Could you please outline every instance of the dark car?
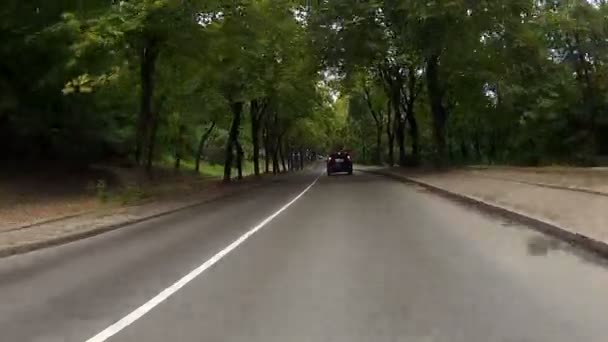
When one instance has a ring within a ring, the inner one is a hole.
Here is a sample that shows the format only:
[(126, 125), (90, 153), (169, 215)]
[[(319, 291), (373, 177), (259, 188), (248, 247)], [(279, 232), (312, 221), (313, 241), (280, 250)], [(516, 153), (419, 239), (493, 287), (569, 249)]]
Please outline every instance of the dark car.
[(334, 173), (347, 173), (352, 176), (353, 170), (353, 166), (351, 157), (349, 153), (345, 152), (337, 152), (330, 155), (327, 160), (327, 174), (331, 175)]

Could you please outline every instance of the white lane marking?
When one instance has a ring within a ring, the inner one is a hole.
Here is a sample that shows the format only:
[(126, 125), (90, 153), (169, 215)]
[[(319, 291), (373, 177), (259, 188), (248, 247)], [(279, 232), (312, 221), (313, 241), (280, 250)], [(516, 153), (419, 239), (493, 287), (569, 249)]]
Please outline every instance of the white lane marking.
[(160, 304), (183, 287), (216, 263), (269, 223), (298, 200), (312, 188), (318, 182), (319, 176), (305, 189), (297, 196), (274, 213), (261, 222), (201, 265), (158, 294), (150, 300), (85, 342), (102, 342), (107, 340), (139, 319), (155, 307)]

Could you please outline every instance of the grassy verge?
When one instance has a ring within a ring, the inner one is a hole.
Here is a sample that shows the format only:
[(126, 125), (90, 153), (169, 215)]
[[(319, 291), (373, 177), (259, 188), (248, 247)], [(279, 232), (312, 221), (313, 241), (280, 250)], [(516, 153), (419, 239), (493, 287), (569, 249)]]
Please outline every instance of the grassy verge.
[[(218, 181), (223, 177), (224, 171), (224, 166), (217, 164), (201, 163), (199, 172), (195, 173), (195, 168), (194, 161), (188, 160), (182, 161), (179, 172), (173, 169), (173, 160), (166, 159), (155, 168), (153, 180), (149, 180), (142, 178), (125, 186), (111, 190), (108, 194), (98, 191), (98, 198), (111, 203), (115, 203), (121, 205), (131, 205), (161, 197), (181, 195), (186, 195), (197, 191), (201, 191), (211, 183)], [(243, 166), (243, 176), (248, 176), (252, 175), (254, 170), (252, 162), (245, 162)], [(232, 177), (236, 177), (237, 169), (233, 169)]]
[[(220, 164), (212, 164), (205, 162), (201, 162), (199, 173), (201, 177), (206, 177), (219, 178), (223, 177), (224, 171), (224, 165)], [(183, 171), (189, 171), (194, 172), (195, 168), (195, 164), (193, 160), (182, 160), (180, 169)], [(253, 174), (254, 172), (253, 162), (249, 161), (244, 161), (243, 166), (243, 176), (248, 176)], [(162, 162), (162, 167), (169, 168), (173, 166), (173, 160), (167, 159)], [(233, 167), (233, 177), (237, 176), (236, 175), (237, 169)]]

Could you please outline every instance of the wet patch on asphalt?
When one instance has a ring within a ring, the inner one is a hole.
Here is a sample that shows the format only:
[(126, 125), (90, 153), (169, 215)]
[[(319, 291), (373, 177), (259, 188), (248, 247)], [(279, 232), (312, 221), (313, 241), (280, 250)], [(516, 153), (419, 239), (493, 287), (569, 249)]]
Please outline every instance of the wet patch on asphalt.
[(560, 252), (575, 256), (585, 262), (593, 264), (608, 269), (608, 260), (601, 257), (593, 253), (581, 249), (568, 243), (555, 238), (540, 235), (529, 238), (527, 244), (527, 250), (529, 255), (539, 257), (545, 257), (550, 255), (551, 253)]

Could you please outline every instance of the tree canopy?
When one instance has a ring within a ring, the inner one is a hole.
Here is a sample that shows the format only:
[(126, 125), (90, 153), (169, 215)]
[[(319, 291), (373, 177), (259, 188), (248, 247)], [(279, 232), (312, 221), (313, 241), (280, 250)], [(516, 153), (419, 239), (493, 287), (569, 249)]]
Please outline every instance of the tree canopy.
[(285, 169), (294, 162), (290, 158), (312, 151), (326, 152), (338, 148), (350, 149), (360, 162), (417, 165), (428, 160), (437, 163), (513, 163), (532, 164), (562, 162), (591, 164), (608, 152), (608, 4), (604, 1), (580, 0), (559, 1), (507, 0), (488, 1), (344, 0), (142, 0), (32, 1), (6, 0), (0, 6), (0, 139), (5, 147), (4, 159), (60, 160), (85, 164), (97, 161), (119, 159), (150, 169), (169, 160), (176, 168), (208, 162), (225, 164), (225, 179), (231, 179), (233, 167), (240, 178), (243, 164), (251, 161), (255, 173)]
[(25, 3), (12, 0), (1, 4), (3, 46), (0, 51), (2, 74), (0, 81), (0, 132), (8, 152), (6, 157), (21, 159), (54, 159), (82, 163), (114, 158), (127, 159), (148, 168), (167, 159), (175, 159), (175, 166), (180, 168), (181, 160), (195, 160), (198, 167), (206, 145), (210, 151), (226, 148), (223, 156), (208, 156), (213, 162), (226, 163), (226, 178), (230, 179), (233, 166), (240, 170), (242, 162), (253, 159), (258, 174), (261, 148), (270, 159), (286, 158), (297, 150), (325, 149), (333, 113), (331, 101), (317, 85), (322, 80), (321, 71), (306, 24), (296, 15), (304, 9), (298, 2), (288, 0), (202, 1), (162, 0), (96, 1), (37, 1)]
[[(607, 139), (606, 52), (608, 33), (608, 6), (605, 1), (533, 1), (529, 0), (471, 1), (458, 0), (425, 2), (421, 1), (395, 0), (356, 2), (335, 0), (314, 2), (315, 37), (326, 43), (322, 52), (327, 66), (340, 75), (346, 84), (353, 85), (353, 80), (364, 78), (383, 85), (385, 101), (393, 102), (392, 111), (379, 125), (390, 125), (385, 138), (374, 143), (374, 134), (363, 135), (359, 149), (372, 145), (385, 151), (381, 144), (386, 144), (391, 152), (393, 143), (404, 149), (403, 139), (412, 143), (410, 152), (400, 152), (400, 163), (419, 162), (421, 153), (438, 161), (525, 163), (575, 162), (593, 163), (595, 156), (606, 154), (608, 147)], [(346, 96), (357, 97), (350, 103), (358, 104), (365, 103), (367, 83), (359, 83), (346, 92)], [(380, 111), (370, 109), (372, 118)], [(404, 128), (410, 132), (409, 140), (403, 132)], [(392, 151), (385, 159), (392, 163)]]

